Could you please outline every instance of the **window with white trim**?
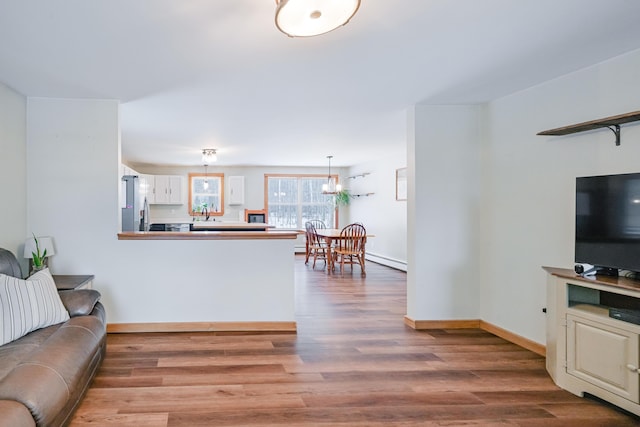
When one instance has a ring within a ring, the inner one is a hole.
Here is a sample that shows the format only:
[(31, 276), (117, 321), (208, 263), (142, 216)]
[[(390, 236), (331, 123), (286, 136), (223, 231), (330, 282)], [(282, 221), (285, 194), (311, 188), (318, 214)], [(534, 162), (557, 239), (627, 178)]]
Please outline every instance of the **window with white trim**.
[(310, 220), (322, 220), (328, 228), (334, 228), (337, 211), (332, 196), (322, 194), (322, 184), (327, 183), (327, 176), (313, 175), (265, 175), (265, 188), (267, 199), (268, 223), (278, 228), (304, 229), (306, 222)]
[(224, 174), (220, 173), (211, 173), (207, 174), (193, 173), (189, 173), (189, 203), (188, 207), (189, 215), (194, 216), (204, 216), (207, 212), (209, 216), (222, 216), (224, 213)]

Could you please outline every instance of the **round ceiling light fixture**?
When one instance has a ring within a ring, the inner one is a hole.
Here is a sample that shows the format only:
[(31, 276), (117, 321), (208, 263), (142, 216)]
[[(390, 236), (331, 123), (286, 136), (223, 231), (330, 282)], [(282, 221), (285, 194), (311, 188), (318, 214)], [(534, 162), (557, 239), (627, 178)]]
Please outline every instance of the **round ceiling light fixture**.
[(357, 11), (360, 5), (361, 0), (275, 0), (277, 5), (276, 11), (275, 22), (278, 29), (282, 32), (291, 37), (309, 37), (324, 34), (348, 23)]

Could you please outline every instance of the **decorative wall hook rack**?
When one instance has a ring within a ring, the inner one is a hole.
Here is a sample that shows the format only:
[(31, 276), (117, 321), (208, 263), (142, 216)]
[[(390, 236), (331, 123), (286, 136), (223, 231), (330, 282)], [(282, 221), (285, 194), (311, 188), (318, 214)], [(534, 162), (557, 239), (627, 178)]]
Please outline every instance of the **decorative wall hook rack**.
[(365, 172), (363, 173), (357, 174), (352, 176), (348, 176), (347, 179), (355, 179), (359, 177), (367, 177), (365, 176), (370, 175), (370, 172)]
[(615, 136), (615, 145), (619, 147), (621, 140), (620, 125), (637, 121), (640, 121), (640, 111), (636, 111), (628, 113), (609, 117), (601, 119), (571, 125), (539, 132), (537, 135), (555, 135), (553, 136), (565, 135), (604, 128), (607, 128), (613, 132)]

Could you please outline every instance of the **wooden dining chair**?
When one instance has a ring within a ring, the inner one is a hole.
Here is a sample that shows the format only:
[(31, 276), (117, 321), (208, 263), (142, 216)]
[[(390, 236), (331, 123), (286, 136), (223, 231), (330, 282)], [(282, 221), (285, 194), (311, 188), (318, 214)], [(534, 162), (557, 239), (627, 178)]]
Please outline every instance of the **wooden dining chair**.
[(314, 225), (311, 221), (307, 221), (305, 225), (306, 231), (306, 236), (307, 242), (306, 247), (307, 251), (306, 255), (305, 264), (308, 264), (309, 259), (312, 254), (313, 256), (313, 261), (312, 268), (315, 269), (316, 261), (318, 259), (324, 260), (326, 266), (327, 262), (328, 248), (325, 242), (319, 238), (317, 234), (316, 229)]
[(362, 224), (356, 223), (345, 226), (341, 231), (340, 236), (333, 251), (335, 257), (334, 264), (339, 260), (340, 262), (340, 273), (344, 274), (344, 264), (350, 264), (352, 269), (354, 264), (359, 264), (361, 268), (361, 272), (362, 276), (366, 276), (365, 267), (365, 255), (366, 229)]
[(321, 220), (313, 219), (315, 220), (309, 220), (308, 222), (312, 223), (314, 225), (315, 229), (327, 229), (327, 227), (325, 223)]

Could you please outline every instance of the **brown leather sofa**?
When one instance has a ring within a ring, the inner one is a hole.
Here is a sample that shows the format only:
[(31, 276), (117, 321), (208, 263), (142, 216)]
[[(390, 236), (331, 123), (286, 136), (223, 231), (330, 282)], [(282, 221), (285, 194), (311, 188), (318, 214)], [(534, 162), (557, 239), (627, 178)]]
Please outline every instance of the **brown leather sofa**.
[[(44, 426), (51, 427), (66, 425), (83, 397), (102, 362), (106, 351), (106, 320), (104, 306), (99, 302), (100, 294), (95, 290), (83, 290), (60, 291), (61, 300), (71, 315), (68, 321), (34, 331), (14, 341), (0, 346), (0, 427)], [(20, 266), (12, 252), (0, 248), (0, 273), (22, 278)]]

